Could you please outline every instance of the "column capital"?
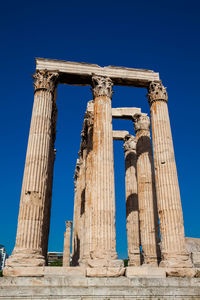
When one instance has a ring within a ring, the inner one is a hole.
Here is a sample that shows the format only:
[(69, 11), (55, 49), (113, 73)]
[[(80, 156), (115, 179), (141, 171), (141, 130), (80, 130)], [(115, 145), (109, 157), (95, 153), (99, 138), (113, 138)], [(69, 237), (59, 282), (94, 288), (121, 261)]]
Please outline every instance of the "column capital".
[(66, 229), (69, 228), (73, 227), (72, 226), (72, 221), (65, 221)]
[(92, 77), (92, 90), (93, 96), (94, 98), (100, 96), (106, 96), (110, 98), (112, 98), (113, 91), (112, 88), (113, 84), (112, 80), (108, 77), (102, 76), (98, 76), (93, 74)]
[(56, 85), (59, 74), (56, 72), (50, 72), (46, 70), (36, 70), (35, 74), (33, 75), (34, 81), (33, 86), (34, 84), (35, 92), (38, 90), (47, 90), (52, 93), (54, 92)]
[(150, 129), (150, 121), (149, 117), (145, 114), (143, 114), (139, 115), (141, 114), (134, 116), (134, 126), (135, 132), (139, 131), (140, 130), (144, 130), (149, 131)]
[(136, 151), (136, 138), (132, 135), (126, 135), (124, 139), (124, 145), (123, 143), (124, 152), (129, 151)]
[(148, 88), (148, 91), (147, 98), (150, 105), (150, 107), (152, 103), (156, 101), (163, 101), (168, 102), (168, 95), (165, 87), (163, 86), (161, 81), (154, 81), (152, 82), (151, 82)]

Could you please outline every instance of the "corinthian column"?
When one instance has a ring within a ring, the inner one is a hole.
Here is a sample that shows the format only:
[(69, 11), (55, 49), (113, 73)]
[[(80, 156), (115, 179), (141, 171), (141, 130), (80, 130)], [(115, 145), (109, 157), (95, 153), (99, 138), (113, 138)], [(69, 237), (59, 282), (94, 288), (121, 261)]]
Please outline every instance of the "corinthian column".
[(92, 250), (90, 254), (92, 259), (97, 259), (102, 260), (102, 265), (107, 266), (110, 260), (117, 258), (116, 249), (115, 220), (115, 201), (114, 178), (113, 149), (112, 122), (111, 100), (112, 94), (112, 82), (109, 78), (101, 76), (92, 76), (92, 89), (94, 100), (94, 115), (93, 138), (92, 165), (92, 186), (91, 197), (93, 213), (92, 236)]
[(85, 127), (86, 134), (87, 146), (86, 167), (86, 171), (85, 202), (85, 221), (84, 225), (85, 231), (84, 239), (83, 254), (82, 264), (87, 264), (87, 261), (90, 257), (90, 252), (92, 249), (92, 224), (93, 214), (91, 196), (92, 186), (93, 188), (92, 179), (92, 160), (93, 138), (93, 113), (87, 111), (85, 117), (86, 129)]
[(73, 223), (73, 227), (72, 246), (72, 265), (77, 267), (80, 256), (80, 232), (79, 228), (80, 208), (80, 178), (79, 174), (80, 172), (81, 162), (80, 158), (78, 158), (76, 164), (74, 178), (74, 208)]
[(80, 254), (79, 263), (80, 265), (83, 259), (84, 250), (85, 240), (85, 233), (87, 229), (88, 228), (85, 228), (86, 205), (85, 201), (86, 201), (85, 197), (86, 185), (86, 152), (87, 154), (86, 142), (87, 138), (86, 137), (85, 130), (83, 130), (81, 134), (81, 142), (80, 153), (81, 163), (79, 175), (80, 177), (80, 209), (79, 216), (80, 216), (78, 220), (79, 224), (80, 248)]
[(152, 153), (150, 137), (150, 124), (149, 117), (144, 114), (142, 115), (138, 115), (135, 119), (135, 128), (137, 144), (137, 169), (138, 191), (139, 215), (140, 222), (140, 226), (141, 242), (144, 264), (157, 265), (157, 254), (156, 237), (154, 204), (155, 200), (154, 185), (153, 178), (152, 157)]
[(167, 104), (168, 100), (166, 89), (160, 81), (158, 82), (152, 82), (149, 87), (148, 94), (148, 100), (150, 105), (153, 143), (154, 158), (156, 185), (157, 198), (160, 224), (161, 240), (162, 266), (181, 267), (190, 267), (191, 265), (185, 244), (183, 218), (182, 209), (177, 172), (175, 160), (173, 144), (170, 123)]
[(56, 130), (56, 104), (54, 95), (58, 74), (56, 73), (44, 71), (37, 71), (34, 76), (34, 82), (35, 92), (33, 109), (26, 158), (22, 189), (20, 203), (16, 241), (15, 247), (11, 256), (7, 261), (7, 266), (41, 266), (45, 264), (44, 254), (46, 247), (43, 242), (48, 240), (45, 236), (49, 230), (49, 226), (50, 206), (53, 170), (54, 154), (54, 145)]
[(63, 267), (67, 267), (70, 266), (70, 256), (71, 240), (71, 231), (72, 221), (67, 221), (65, 222), (66, 224), (66, 232), (64, 234), (64, 241), (63, 258)]
[(137, 176), (136, 165), (137, 161), (136, 146), (136, 141), (135, 137), (131, 135), (127, 135), (124, 139), (125, 164), (125, 177), (126, 199), (126, 219), (127, 233), (128, 255), (128, 266), (137, 266), (141, 264), (140, 245), (139, 219), (138, 203), (137, 184)]

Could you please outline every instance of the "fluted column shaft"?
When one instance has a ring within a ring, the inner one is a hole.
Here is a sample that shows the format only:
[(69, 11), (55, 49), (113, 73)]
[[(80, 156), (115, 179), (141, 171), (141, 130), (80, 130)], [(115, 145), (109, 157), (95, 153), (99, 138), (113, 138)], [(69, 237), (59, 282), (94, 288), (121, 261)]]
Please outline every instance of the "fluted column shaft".
[(74, 181), (74, 207), (73, 224), (73, 228), (72, 247), (72, 265), (77, 267), (80, 256), (80, 242), (79, 227), (80, 207), (81, 206), (80, 199), (81, 201), (80, 192), (80, 179), (79, 175), (81, 162), (80, 163), (80, 159), (77, 159), (75, 170)]
[(44, 210), (44, 223), (43, 230), (42, 249), (42, 253), (45, 258), (46, 262), (46, 265), (48, 265), (48, 259), (47, 255), (48, 251), (48, 244), (50, 228), (50, 224), (51, 208), (52, 193), (53, 183), (53, 178), (54, 164), (56, 156), (56, 151), (54, 148), (54, 151), (51, 151), (51, 156), (49, 162), (49, 175), (48, 190), (48, 194), (47, 199)]
[(136, 170), (137, 164), (136, 143), (135, 136), (127, 135), (124, 140), (125, 164), (125, 178), (126, 200), (126, 221), (127, 233), (128, 255), (128, 266), (137, 266), (141, 264), (140, 243), (139, 219), (138, 197), (137, 188), (137, 168)]
[(81, 164), (79, 176), (80, 176), (80, 202), (79, 221), (78, 219), (79, 224), (79, 228), (80, 244), (80, 253), (79, 264), (82, 262), (84, 253), (85, 235), (85, 230), (86, 232), (87, 228), (85, 228), (85, 201), (86, 177), (85, 179), (86, 173), (86, 148), (84, 148), (83, 150), (82, 148), (81, 158), (82, 162)]
[(93, 188), (92, 179), (93, 179), (92, 172), (92, 161), (93, 139), (93, 113), (89, 113), (87, 112), (85, 117), (86, 123), (87, 146), (86, 167), (86, 173), (85, 200), (85, 221), (84, 225), (85, 231), (84, 239), (83, 257), (82, 262), (87, 265), (87, 261), (90, 257), (90, 251), (92, 251), (92, 227), (93, 213), (91, 197), (92, 197), (92, 186)]
[(47, 247), (43, 244), (46, 238), (43, 234), (48, 233), (49, 221), (44, 219), (50, 215), (50, 199), (51, 193), (50, 189), (52, 180), (55, 135), (56, 119), (56, 106), (54, 94), (58, 74), (45, 71), (37, 71), (34, 76), (35, 95), (27, 150), (24, 174), (21, 194), (16, 241), (15, 247), (8, 263), (12, 265), (12, 262), (26, 266), (44, 265), (44, 252)]
[(66, 232), (64, 234), (64, 241), (63, 258), (63, 267), (67, 267), (70, 266), (70, 256), (71, 240), (71, 231), (72, 221), (66, 221)]
[(113, 259), (117, 258), (116, 251), (115, 220), (115, 201), (114, 178), (113, 149), (112, 122), (111, 100), (112, 94), (112, 83), (110, 79), (102, 76), (92, 76), (92, 88), (94, 100), (94, 115), (93, 138), (92, 171), (92, 185), (93, 183), (92, 192), (93, 224), (92, 229), (92, 248), (91, 257), (94, 259)]
[(167, 93), (161, 82), (152, 82), (149, 87), (148, 96), (148, 100), (150, 105), (153, 143), (154, 159), (156, 184), (156, 188), (160, 223), (161, 241), (162, 262), (161, 263), (162, 266), (175, 266), (173, 267), (191, 266), (191, 262), (188, 259), (188, 255), (185, 244), (183, 219), (182, 208), (175, 159), (168, 109), (167, 103), (168, 99)]
[(135, 120), (135, 128), (137, 144), (137, 171), (138, 193), (139, 212), (140, 226), (141, 242), (144, 264), (157, 265), (157, 256), (156, 235), (155, 226), (154, 203), (153, 180), (152, 167), (152, 153), (150, 137), (150, 122), (148, 116), (144, 115), (139, 115)]

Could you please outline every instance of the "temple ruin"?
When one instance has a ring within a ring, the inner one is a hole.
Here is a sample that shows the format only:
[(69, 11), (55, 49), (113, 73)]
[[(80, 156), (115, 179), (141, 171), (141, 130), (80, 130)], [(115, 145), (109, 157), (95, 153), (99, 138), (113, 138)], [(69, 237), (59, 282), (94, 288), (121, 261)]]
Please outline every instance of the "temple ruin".
[[(72, 242), (72, 267), (69, 266), (71, 233), (71, 221), (66, 222), (66, 229), (64, 247), (63, 268), (60, 272), (67, 274), (77, 271), (86, 277), (108, 277), (133, 276), (162, 277), (171, 276), (194, 277), (196, 272), (186, 246), (181, 201), (168, 109), (168, 97), (166, 89), (159, 78), (159, 74), (154, 71), (111, 66), (101, 67), (97, 65), (47, 59), (36, 58), (36, 71), (34, 75), (34, 100), (22, 187), (15, 248), (7, 261), (4, 276), (42, 276), (53, 270), (46, 267), (51, 205), (54, 161), (56, 154), (54, 148), (56, 133), (57, 110), (56, 101), (56, 89), (58, 84), (89, 85), (92, 91), (93, 99), (89, 101), (86, 109), (81, 136), (81, 143), (74, 176), (75, 185), (73, 227)], [(116, 249), (115, 214), (115, 194), (113, 148), (113, 139), (124, 141), (125, 184), (126, 190), (126, 215), (128, 250), (128, 267), (125, 268), (122, 260), (118, 259)], [(124, 107), (112, 108), (113, 85), (117, 85), (143, 88), (147, 89), (147, 98), (150, 108), (150, 116), (139, 108), (131, 107)], [(112, 122), (114, 118), (132, 120), (135, 136), (125, 128), (121, 131), (113, 131)]]

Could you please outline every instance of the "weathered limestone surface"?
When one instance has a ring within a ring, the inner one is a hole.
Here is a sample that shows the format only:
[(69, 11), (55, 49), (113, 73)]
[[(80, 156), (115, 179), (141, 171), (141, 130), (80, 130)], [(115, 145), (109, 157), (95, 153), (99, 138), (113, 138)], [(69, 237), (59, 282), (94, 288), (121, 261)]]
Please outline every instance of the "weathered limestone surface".
[(83, 133), (84, 132), (81, 133), (83, 142), (81, 143), (80, 156), (81, 163), (80, 168), (79, 177), (80, 183), (78, 189), (79, 187), (79, 195), (80, 199), (79, 201), (80, 205), (80, 209), (78, 213), (79, 219), (78, 217), (79, 226), (80, 246), (80, 252), (79, 265), (82, 260), (84, 252), (84, 246), (85, 234), (85, 230), (87, 230), (85, 226), (85, 201), (86, 181), (86, 162), (87, 146), (85, 142), (85, 137)]
[(112, 89), (112, 82), (108, 77), (93, 76), (92, 80), (92, 89), (94, 100), (94, 118), (93, 133), (92, 168), (92, 190), (91, 197), (93, 214), (92, 231), (92, 251), (90, 252), (91, 260), (87, 262), (90, 267), (110, 266), (110, 261), (117, 259), (116, 248), (115, 223), (115, 200), (114, 177), (113, 150), (112, 121), (111, 105)]
[(162, 260), (161, 265), (167, 267), (188, 267), (192, 266), (191, 260), (189, 259), (189, 255), (186, 249), (184, 233), (183, 217), (179, 187), (174, 152), (170, 123), (167, 104), (168, 98), (166, 90), (160, 81), (158, 82), (153, 82), (149, 85), (148, 96), (148, 100), (150, 105), (152, 129), (153, 144), (156, 185), (157, 200), (160, 223)]
[(71, 240), (71, 233), (72, 221), (67, 221), (65, 222), (66, 224), (66, 232), (64, 234), (64, 241), (63, 258), (63, 267), (67, 267), (70, 266), (70, 256)]
[(135, 277), (146, 278), (166, 278), (166, 273), (164, 269), (162, 268), (145, 265), (144, 267), (144, 265), (141, 267), (127, 267), (126, 270), (126, 276), (131, 278)]
[[(85, 119), (85, 126), (84, 128), (85, 134), (87, 141), (87, 146), (86, 151), (87, 149), (85, 176), (86, 176), (85, 195), (85, 221), (84, 225), (85, 229), (85, 235), (81, 238), (83, 238), (83, 256), (81, 262), (81, 264), (83, 264), (87, 265), (87, 260), (90, 259), (90, 253), (92, 250), (93, 245), (92, 242), (92, 231), (93, 217), (92, 196), (92, 189), (93, 185), (92, 180), (93, 179), (92, 172), (93, 162), (92, 158), (93, 142), (93, 117), (94, 119), (93, 113), (89, 112), (87, 108)], [(92, 103), (90, 102), (92, 101), (88, 102), (88, 106)]]
[(139, 213), (141, 242), (144, 264), (148, 264), (156, 266), (158, 262), (157, 245), (156, 240), (155, 207), (155, 201), (156, 203), (155, 194), (154, 184), (153, 177), (153, 168), (152, 153), (150, 137), (150, 124), (149, 117), (143, 113), (142, 115), (138, 115), (135, 119), (135, 128), (137, 144), (136, 148), (137, 150), (137, 172), (138, 194)]
[[(56, 157), (56, 149), (53, 150), (55, 151), (51, 151), (50, 154), (51, 156), (49, 160), (49, 180), (47, 185), (48, 187), (48, 191), (49, 199), (47, 199), (44, 210), (44, 223), (43, 230), (42, 249), (42, 253), (45, 259), (46, 263), (47, 266), (48, 262), (47, 256), (48, 248), (48, 244), (50, 225), (51, 205), (52, 196), (53, 178), (54, 164)], [(53, 135), (54, 139), (53, 144), (54, 145), (56, 134), (56, 129), (57, 113), (57, 109), (55, 112), (55, 123)]]
[(122, 119), (133, 120), (133, 119), (136, 114), (140, 114), (141, 113), (141, 109), (140, 108), (130, 107), (119, 107), (117, 108), (112, 108), (112, 117), (115, 119)]
[(91, 78), (93, 74), (99, 76), (103, 76), (111, 78), (114, 84), (119, 85), (124, 85), (140, 87), (147, 87), (151, 81), (159, 80), (159, 73), (149, 70), (137, 69), (121, 67), (109, 66), (103, 67), (93, 64), (81, 63), (65, 61), (57, 60), (50, 59), (36, 58), (36, 69), (38, 70), (59, 71), (59, 82), (61, 83), (87, 85), (91, 85)]
[(80, 257), (80, 246), (79, 227), (79, 222), (78, 222), (80, 211), (80, 197), (78, 192), (77, 191), (77, 187), (79, 184), (78, 176), (80, 169), (80, 163), (79, 159), (77, 159), (76, 164), (74, 178), (74, 207), (73, 222), (73, 226), (72, 245), (72, 265), (74, 266), (78, 265), (78, 261)]
[(74, 206), (74, 220), (73, 231), (72, 252), (72, 264), (73, 266), (77, 266), (82, 258), (83, 254), (83, 242), (84, 232), (85, 226), (84, 228), (85, 206), (85, 169), (86, 151), (85, 147), (80, 150), (79, 154), (79, 158), (76, 165), (74, 179), (75, 179), (74, 183), (75, 185)]
[(100, 266), (89, 268), (86, 269), (86, 276), (89, 277), (116, 277), (123, 276), (125, 272), (125, 267), (124, 269), (121, 265), (118, 267), (110, 267), (106, 266), (100, 267)]
[(126, 219), (127, 233), (128, 255), (128, 266), (137, 266), (141, 264), (140, 241), (139, 217), (138, 199), (137, 186), (137, 163), (136, 144), (136, 140), (134, 136), (130, 135), (126, 135), (124, 141), (125, 163), (125, 178), (126, 200)]
[(15, 247), (11, 256), (7, 261), (7, 268), (4, 269), (4, 274), (6, 274), (8, 268), (19, 266), (40, 266), (45, 264), (45, 251), (47, 250), (50, 214), (51, 202), (51, 193), (53, 172), (54, 152), (54, 146), (56, 130), (56, 113), (57, 113), (54, 90), (55, 91), (58, 74), (45, 71), (37, 71), (34, 76), (35, 95), (27, 150), (22, 189), (20, 203), (16, 241)]
[(108, 299), (119, 300), (124, 299), (128, 300), (133, 299), (139, 299), (144, 300), (148, 299), (155, 300), (163, 299), (170, 300), (174, 299), (183, 300), (195, 300), (200, 299), (200, 279), (196, 278), (128, 278), (124, 277), (110, 278), (96, 278), (86, 277), (79, 275), (74, 276), (66, 275), (64, 276), (47, 276), (39, 278), (32, 277), (10, 278), (0, 278), (0, 299), (6, 300), (17, 299), (59, 299), (88, 300), (94, 299), (103, 300)]
[(186, 242), (186, 246), (187, 250), (189, 253), (193, 263), (195, 267), (200, 268), (200, 238), (187, 238), (189, 237), (185, 238)]
[(127, 131), (121, 131), (113, 130), (113, 140), (124, 140), (125, 136), (126, 136), (130, 133)]

